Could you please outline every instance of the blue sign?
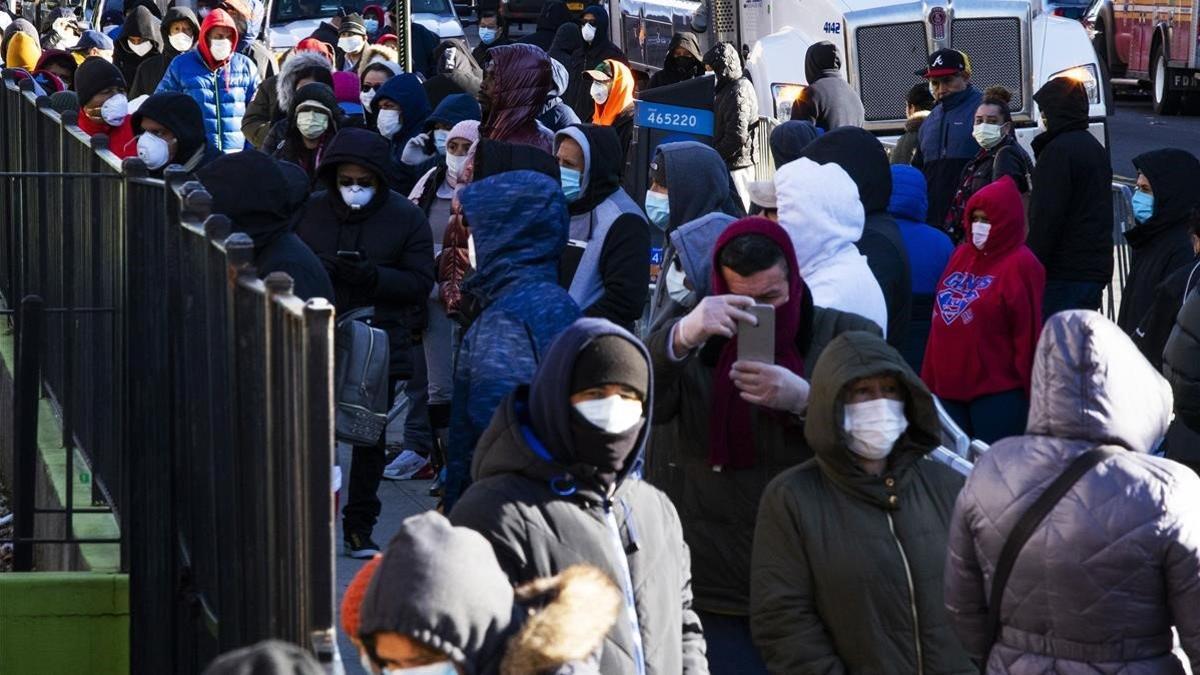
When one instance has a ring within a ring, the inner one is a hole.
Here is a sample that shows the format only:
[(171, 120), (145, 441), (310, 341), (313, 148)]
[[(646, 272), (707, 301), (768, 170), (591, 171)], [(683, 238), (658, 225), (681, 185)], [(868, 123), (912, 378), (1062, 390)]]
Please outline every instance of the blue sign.
[(650, 265), (657, 265), (661, 266), (663, 262), (663, 248), (659, 247), (652, 247), (650, 250)]
[(713, 115), (712, 111), (676, 106), (654, 102), (636, 101), (636, 122), (639, 127), (655, 128), (670, 131), (681, 132), (703, 136), (712, 136), (713, 128)]

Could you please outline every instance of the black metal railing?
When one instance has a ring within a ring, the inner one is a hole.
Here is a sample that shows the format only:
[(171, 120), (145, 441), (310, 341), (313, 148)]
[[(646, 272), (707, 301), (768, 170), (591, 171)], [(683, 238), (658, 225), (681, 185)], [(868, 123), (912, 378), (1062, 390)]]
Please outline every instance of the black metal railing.
[[(292, 279), (281, 273), (260, 281), (254, 269), (254, 244), (222, 215), (210, 213), (211, 197), (179, 167), (168, 167), (164, 178), (152, 178), (137, 158), (118, 162), (101, 135), (92, 139), (6, 76), (0, 87), (0, 122), (8, 140), (0, 146), (0, 290), (8, 306), (27, 296), (40, 296), (39, 392), (56, 413), (69, 458), (78, 450), (93, 474), (95, 510), (112, 510), (121, 528), (121, 567), (129, 572), (133, 672), (198, 672), (219, 652), (272, 637), (310, 646), (324, 659), (333, 658), (332, 342), (333, 308), (321, 298), (305, 303), (291, 293)], [(72, 503), (67, 503), (65, 538), (40, 537), (29, 527), (16, 536), (22, 551), (72, 540)], [(15, 413), (29, 414), (29, 394), (17, 392)]]

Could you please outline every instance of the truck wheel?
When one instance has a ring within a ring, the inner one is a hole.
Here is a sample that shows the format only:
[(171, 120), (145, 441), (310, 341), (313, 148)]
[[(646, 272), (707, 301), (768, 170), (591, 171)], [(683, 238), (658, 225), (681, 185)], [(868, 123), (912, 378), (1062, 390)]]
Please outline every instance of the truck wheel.
[(1170, 90), (1169, 85), (1166, 58), (1161, 49), (1156, 49), (1152, 57), (1152, 86), (1151, 90), (1153, 103), (1153, 109), (1156, 114), (1163, 115), (1174, 115), (1179, 112), (1180, 102), (1180, 94)]

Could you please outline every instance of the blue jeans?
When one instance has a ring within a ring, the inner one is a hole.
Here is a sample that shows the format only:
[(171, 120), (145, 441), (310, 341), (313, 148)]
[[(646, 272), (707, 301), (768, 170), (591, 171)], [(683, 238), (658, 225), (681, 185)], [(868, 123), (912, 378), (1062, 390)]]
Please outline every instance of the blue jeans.
[(1062, 311), (1075, 309), (1100, 310), (1102, 295), (1105, 285), (1098, 282), (1076, 281), (1048, 279), (1045, 287), (1043, 303), (1043, 318), (1047, 319), (1054, 314)]
[(718, 614), (697, 610), (703, 626), (707, 649), (707, 655), (710, 673), (714, 675), (767, 675), (768, 671), (750, 636), (749, 617)]
[(1013, 390), (995, 394), (987, 395), (965, 402), (942, 399), (941, 403), (949, 414), (969, 437), (991, 444), (1002, 438), (1023, 434), (1026, 428), (1029, 403), (1023, 390)]

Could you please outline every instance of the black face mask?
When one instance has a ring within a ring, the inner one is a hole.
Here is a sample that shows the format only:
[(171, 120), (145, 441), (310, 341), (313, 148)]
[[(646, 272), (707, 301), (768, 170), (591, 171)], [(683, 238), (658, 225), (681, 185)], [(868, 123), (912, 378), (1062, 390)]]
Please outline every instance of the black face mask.
[(671, 59), (672, 68), (678, 71), (691, 73), (699, 69), (694, 58), (690, 56), (673, 56)]
[(645, 418), (626, 431), (614, 434), (608, 433), (596, 427), (583, 418), (576, 410), (572, 409), (570, 427), (576, 463), (592, 473), (587, 477), (593, 479), (602, 490), (607, 493), (625, 467), (635, 447), (645, 422)]

